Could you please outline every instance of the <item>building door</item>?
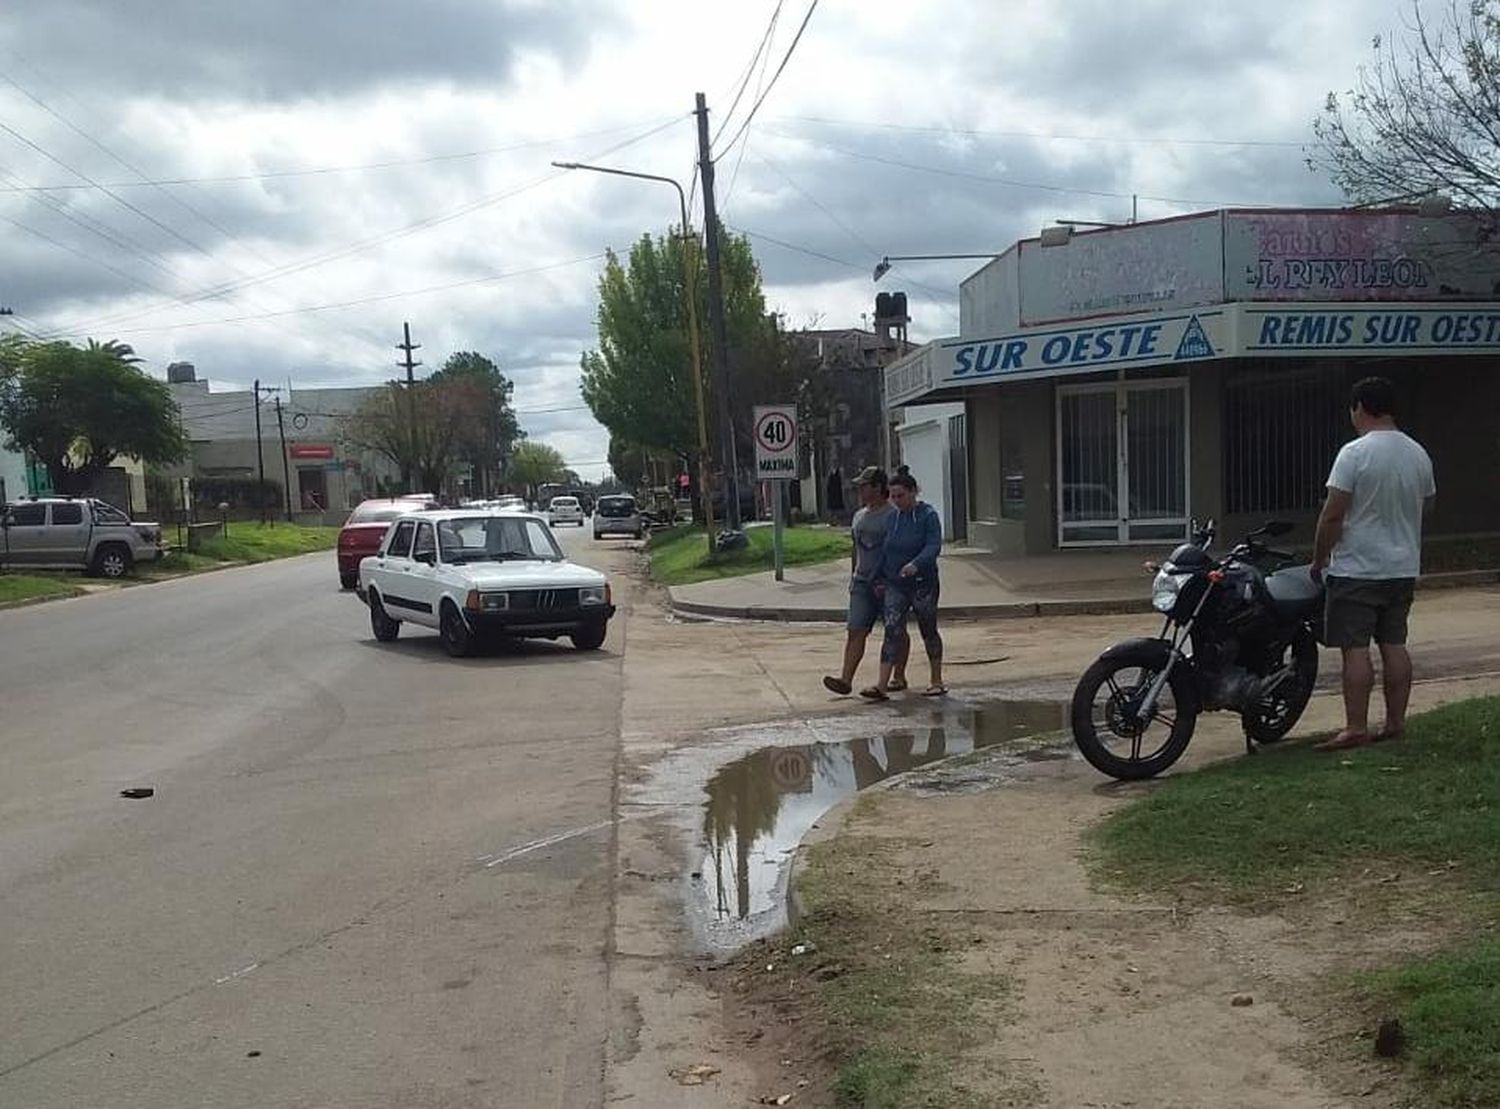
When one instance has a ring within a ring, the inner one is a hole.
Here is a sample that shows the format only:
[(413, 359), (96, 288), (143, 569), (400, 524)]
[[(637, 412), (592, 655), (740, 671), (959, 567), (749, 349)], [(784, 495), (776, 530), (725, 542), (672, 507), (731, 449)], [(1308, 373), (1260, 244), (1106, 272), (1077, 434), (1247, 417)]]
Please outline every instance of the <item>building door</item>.
[(966, 415), (960, 414), (949, 418), (949, 457), (948, 472), (950, 476), (950, 530), (953, 538), (960, 541), (966, 540), (968, 523), (968, 505), (969, 501), (967, 478), (969, 463), (966, 430)]
[(324, 511), (328, 505), (326, 474), (321, 467), (316, 468), (298, 467), (299, 501), (302, 511)]
[(1154, 543), (1186, 537), (1188, 523), (1187, 442), (1187, 382), (1174, 380), (1058, 388), (1058, 537), (1060, 546)]

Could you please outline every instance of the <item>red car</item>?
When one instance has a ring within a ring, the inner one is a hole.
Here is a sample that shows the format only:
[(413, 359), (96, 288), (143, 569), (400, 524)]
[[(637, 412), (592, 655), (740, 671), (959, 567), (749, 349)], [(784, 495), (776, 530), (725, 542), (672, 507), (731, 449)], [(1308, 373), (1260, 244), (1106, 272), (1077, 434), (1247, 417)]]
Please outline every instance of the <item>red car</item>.
[(391, 521), (405, 514), (436, 506), (432, 497), (415, 495), (407, 497), (370, 499), (362, 502), (353, 510), (340, 531), (336, 550), (339, 579), (343, 589), (352, 589), (358, 584), (360, 559), (376, 553)]

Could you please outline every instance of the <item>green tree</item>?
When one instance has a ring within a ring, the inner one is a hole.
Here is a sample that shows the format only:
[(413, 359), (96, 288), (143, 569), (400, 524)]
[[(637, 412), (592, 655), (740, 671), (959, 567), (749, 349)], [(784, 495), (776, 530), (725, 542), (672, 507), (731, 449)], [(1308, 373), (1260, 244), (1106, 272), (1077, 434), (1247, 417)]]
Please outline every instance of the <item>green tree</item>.
[(480, 434), (489, 393), (482, 384), (462, 375), (440, 378), (436, 375), (408, 386), (394, 380), (370, 396), (353, 414), (343, 419), (340, 433), (351, 446), (381, 454), (414, 477), (419, 491), (436, 493), (445, 489), (465, 442), (473, 442)]
[[(620, 440), (686, 458), (698, 457), (698, 433), (683, 263), (683, 250), (698, 251), (696, 241), (671, 233), (662, 237), (644, 236), (632, 247), (625, 264), (611, 251), (599, 280), (598, 349), (582, 355), (582, 393), (596, 419)], [(746, 237), (725, 235), (720, 243), (731, 383), (730, 404), (743, 456), (749, 445), (749, 409), (754, 404), (790, 398), (790, 362), (777, 323), (766, 311), (758, 266)], [(710, 371), (712, 354), (706, 282), (702, 263), (695, 263), (695, 290), (703, 344), (705, 403), (713, 436), (717, 412)]]
[(461, 351), (450, 355), (441, 368), (427, 379), (434, 382), (466, 382), (474, 386), (475, 396), (481, 400), (481, 409), (473, 420), (466, 420), (457, 447), (459, 457), (472, 465), (479, 478), (478, 486), (482, 496), (494, 492), (499, 473), (518, 441), (524, 437), (512, 405), (513, 384), (490, 358), (475, 352)]
[(15, 335), (0, 340), (0, 426), (11, 449), (27, 451), (47, 470), (54, 489), (63, 494), (83, 494), (118, 457), (131, 457), (153, 466), (178, 461), (186, 454), (187, 444), (181, 430), (178, 409), (166, 384), (143, 373), (130, 346), (112, 341), (100, 344), (92, 340), (82, 349), (65, 341), (29, 342)]
[(1313, 123), (1318, 143), (1308, 159), (1312, 169), (1325, 171), (1350, 199), (1361, 202), (1410, 199), (1441, 192), (1470, 207), (1496, 212), (1500, 207), (1500, 0), (1467, 0), (1450, 5), (1435, 24), (1414, 1), (1409, 34), (1398, 43), (1375, 39), (1373, 64), (1360, 69), (1355, 86), (1341, 97), (1330, 92), (1321, 116)]
[(526, 440), (517, 445), (511, 457), (509, 472), (512, 479), (526, 486), (529, 493), (534, 495), (536, 487), (543, 484), (563, 481), (567, 471), (566, 463), (560, 452), (548, 444), (533, 440)]

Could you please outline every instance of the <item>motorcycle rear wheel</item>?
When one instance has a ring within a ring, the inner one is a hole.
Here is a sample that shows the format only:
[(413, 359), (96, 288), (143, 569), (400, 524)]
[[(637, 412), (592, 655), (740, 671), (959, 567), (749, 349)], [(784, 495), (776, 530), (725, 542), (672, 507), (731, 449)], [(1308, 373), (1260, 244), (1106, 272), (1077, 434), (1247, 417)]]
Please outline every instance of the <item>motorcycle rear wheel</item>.
[(1292, 660), (1296, 673), (1290, 681), (1295, 686), (1289, 694), (1276, 697), (1272, 711), (1267, 713), (1252, 710), (1242, 714), (1242, 724), (1245, 735), (1259, 744), (1270, 744), (1282, 740), (1296, 724), (1305, 710), (1315, 687), (1319, 665), (1318, 645), (1310, 630), (1303, 628), (1291, 644)]
[[(1071, 720), (1074, 740), (1081, 753), (1097, 770), (1119, 780), (1139, 780), (1157, 776), (1173, 765), (1186, 749), (1195, 729), (1197, 710), (1190, 676), (1180, 666), (1172, 671), (1158, 703), (1156, 717), (1143, 727), (1131, 720), (1130, 705), (1141, 698), (1160, 672), (1160, 658), (1156, 653), (1124, 653), (1095, 661), (1081, 677), (1072, 699)], [(1128, 754), (1119, 754), (1111, 749), (1111, 742), (1128, 744)]]

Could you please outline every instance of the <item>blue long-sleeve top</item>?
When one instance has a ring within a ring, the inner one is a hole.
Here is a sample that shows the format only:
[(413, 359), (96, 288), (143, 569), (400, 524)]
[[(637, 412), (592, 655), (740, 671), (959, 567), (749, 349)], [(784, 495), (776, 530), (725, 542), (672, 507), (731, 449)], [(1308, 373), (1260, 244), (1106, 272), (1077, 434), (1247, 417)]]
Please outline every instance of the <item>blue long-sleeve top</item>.
[(880, 576), (886, 580), (901, 581), (900, 570), (908, 563), (915, 563), (920, 578), (929, 578), (937, 574), (937, 559), (942, 545), (942, 524), (939, 514), (933, 506), (925, 502), (917, 502), (910, 511), (897, 511), (890, 518), (881, 563)]

